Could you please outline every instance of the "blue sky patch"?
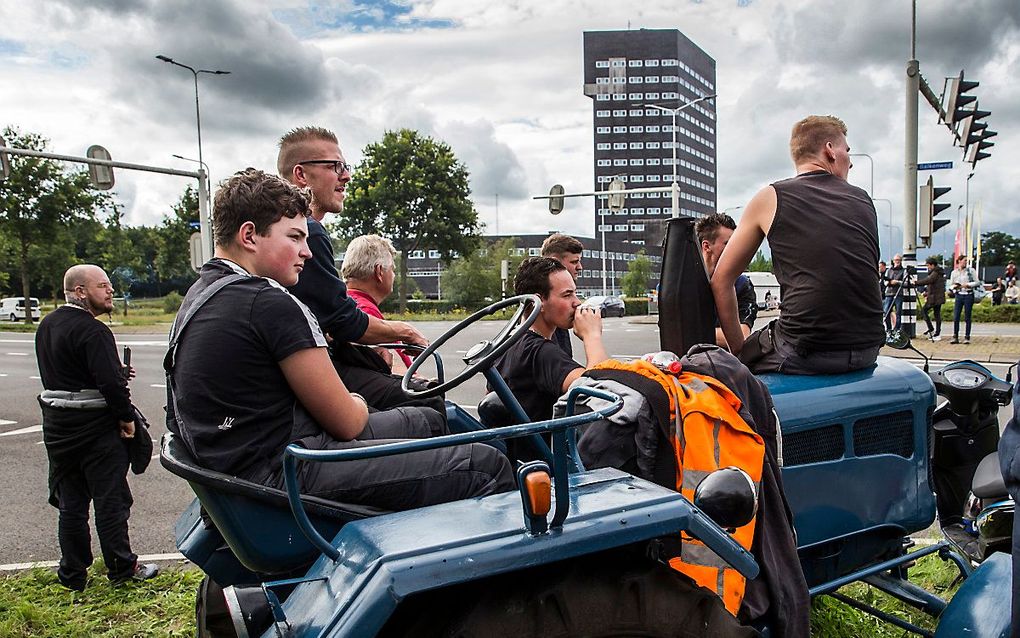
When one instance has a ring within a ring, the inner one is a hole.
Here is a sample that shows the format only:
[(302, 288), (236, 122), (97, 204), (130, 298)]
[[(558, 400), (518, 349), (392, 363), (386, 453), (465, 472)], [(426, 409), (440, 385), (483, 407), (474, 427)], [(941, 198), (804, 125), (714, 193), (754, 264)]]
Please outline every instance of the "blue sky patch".
[(24, 45), (16, 41), (0, 38), (0, 57), (4, 57), (18, 55), (24, 53)]
[(354, 0), (350, 2), (318, 2), (310, 0), (307, 9), (289, 9), (273, 11), (273, 15), (290, 29), (300, 39), (325, 31), (343, 30), (356, 32), (405, 31), (427, 29), (446, 29), (454, 26), (454, 22), (447, 20), (423, 20), (410, 17), (412, 10), (409, 4), (394, 0)]

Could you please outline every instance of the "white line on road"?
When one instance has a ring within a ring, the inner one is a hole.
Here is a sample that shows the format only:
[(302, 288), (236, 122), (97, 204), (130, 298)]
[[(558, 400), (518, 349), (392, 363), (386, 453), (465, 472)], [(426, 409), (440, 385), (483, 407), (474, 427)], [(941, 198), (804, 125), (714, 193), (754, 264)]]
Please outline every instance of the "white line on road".
[(12, 425), (18, 422), (16, 421), (12, 421), (8, 420), (0, 419), (0, 426), (8, 425)]
[(6, 373), (0, 373), (0, 377), (6, 377), (9, 375)]
[(166, 388), (166, 385), (164, 384), (151, 384), (150, 387), (157, 388)]
[(41, 424), (1, 433), (0, 432), (0, 436), (9, 436), (23, 434), (33, 433), (42, 431), (43, 426)]
[[(59, 565), (58, 561), (38, 561), (34, 562), (6, 564), (0, 565), (0, 572), (21, 571), (39, 567), (44, 568), (53, 568)], [(139, 555), (138, 558), (139, 562), (166, 561), (175, 561), (186, 560), (182, 554), (178, 553), (161, 553), (163, 554)]]
[(9, 352), (5, 355), (12, 356), (28, 356), (28, 353), (18, 352)]
[(41, 380), (41, 377), (39, 376), (29, 376), (30, 379), (39, 380)]

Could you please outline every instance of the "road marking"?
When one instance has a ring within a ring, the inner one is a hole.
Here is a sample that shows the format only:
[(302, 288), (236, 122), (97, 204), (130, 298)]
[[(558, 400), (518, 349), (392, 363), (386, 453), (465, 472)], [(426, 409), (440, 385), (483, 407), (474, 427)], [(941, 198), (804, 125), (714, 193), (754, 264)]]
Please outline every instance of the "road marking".
[(166, 388), (166, 384), (150, 384), (150, 387), (157, 388)]
[[(37, 562), (16, 563), (0, 565), (0, 572), (22, 571), (38, 567), (45, 568), (53, 568), (59, 566), (59, 561), (35, 561)], [(163, 554), (139, 555), (138, 558), (139, 562), (168, 561), (176, 561), (187, 560), (181, 553), (161, 553)]]
[(30, 379), (39, 380), (41, 380), (41, 377), (39, 376), (29, 376)]
[(0, 377), (6, 377), (9, 375), (6, 373), (0, 373)]
[(9, 436), (23, 434), (33, 433), (42, 431), (43, 427), (41, 424), (1, 433), (0, 432), (0, 436)]
[(10, 352), (6, 353), (9, 356), (28, 356), (28, 353), (18, 352)]
[(17, 421), (12, 421), (8, 420), (0, 419), (0, 426), (8, 425), (12, 425), (17, 423)]

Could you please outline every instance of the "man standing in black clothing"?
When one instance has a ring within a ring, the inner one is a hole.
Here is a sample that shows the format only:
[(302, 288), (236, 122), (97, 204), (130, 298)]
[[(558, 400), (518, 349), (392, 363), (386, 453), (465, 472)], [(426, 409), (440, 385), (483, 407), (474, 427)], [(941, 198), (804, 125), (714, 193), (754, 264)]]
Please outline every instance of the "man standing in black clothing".
[[(846, 182), (851, 164), (845, 124), (833, 116), (810, 116), (794, 125), (790, 145), (798, 176), (764, 187), (749, 202), (712, 278), (712, 288), (722, 329), (732, 352), (755, 372), (777, 371), (792, 374), (834, 374), (872, 366), (884, 341), (880, 290), (876, 269), (879, 260), (877, 214), (867, 192)], [(734, 284), (766, 237), (771, 249), (775, 274), (780, 284), (783, 308), (779, 318), (744, 340), (739, 325)]]
[[(707, 275), (711, 279), (719, 259), (736, 227), (734, 220), (726, 213), (713, 213), (699, 220), (696, 225), (696, 231), (700, 245)], [(744, 338), (749, 335), (756, 319), (758, 310), (756, 294), (753, 284), (746, 275), (740, 274), (735, 283), (740, 327)], [(717, 321), (716, 330), (716, 344), (726, 348), (726, 339)]]
[(323, 128), (302, 126), (281, 137), (277, 168), (280, 176), (297, 186), (310, 189), (312, 196), (307, 242), (312, 253), (297, 283), (289, 287), (290, 291), (312, 311), (324, 331), (332, 340), (331, 355), (338, 372), (348, 387), (363, 396), (373, 408), (382, 410), (403, 405), (424, 405), (446, 415), (442, 398), (413, 400), (400, 390), (400, 377), (391, 374), (384, 360), (375, 353), (350, 344), (374, 344), (400, 342), (427, 346), (427, 341), (420, 331), (405, 322), (384, 320), (364, 314), (347, 294), (346, 286), (337, 273), (331, 241), (321, 223), (326, 214), (341, 212), (351, 168), (342, 155), (335, 134)]
[[(927, 326), (926, 336), (934, 342), (941, 341), (941, 313), (942, 307), (945, 302), (945, 274), (935, 257), (929, 256), (926, 261), (928, 268), (928, 275), (915, 281), (917, 286), (926, 286), (925, 303), (922, 309), (922, 314)], [(935, 326), (933, 327), (929, 315), (930, 311), (934, 311)]]
[[(559, 233), (554, 233), (544, 240), (541, 249), (541, 256), (555, 259), (563, 265), (576, 283), (583, 268), (581, 261), (583, 250), (583, 244), (575, 238)], [(554, 333), (553, 339), (557, 344), (567, 355), (573, 357), (573, 352), (569, 329), (557, 328)]]
[(43, 415), (43, 433), (49, 461), (50, 503), (59, 509), (58, 536), (62, 553), (57, 576), (63, 585), (78, 592), (85, 589), (87, 570), (93, 560), (88, 522), (90, 500), (94, 505), (97, 535), (111, 582), (148, 579), (159, 573), (156, 564), (139, 564), (129, 542), (128, 525), (132, 497), (126, 476), (130, 461), (126, 441), (134, 437), (136, 424), (127, 382), (129, 373), (122, 367), (111, 330), (94, 316), (113, 311), (113, 288), (105, 272), (97, 266), (84, 264), (71, 267), (65, 274), (63, 284), (67, 303), (42, 319), (36, 335), (36, 354), (44, 389), (39, 398)]

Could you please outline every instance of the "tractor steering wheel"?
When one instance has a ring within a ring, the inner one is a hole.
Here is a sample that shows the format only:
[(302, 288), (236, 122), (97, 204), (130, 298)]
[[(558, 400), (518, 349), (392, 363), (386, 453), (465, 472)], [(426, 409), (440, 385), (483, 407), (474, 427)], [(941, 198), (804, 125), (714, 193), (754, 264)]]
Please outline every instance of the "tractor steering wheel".
[[(457, 324), (429, 345), (421, 354), (416, 357), (402, 378), (401, 388), (404, 393), (415, 398), (427, 398), (445, 393), (461, 384), (479, 372), (488, 368), (514, 343), (522, 337), (538, 317), (541, 307), (541, 300), (537, 295), (528, 294), (512, 297), (492, 304), (474, 313)], [(492, 340), (484, 340), (469, 349), (463, 359), (468, 366), (456, 376), (436, 386), (421, 390), (415, 390), (410, 387), (410, 382), (422, 363), (429, 359), (438, 348), (469, 325), (497, 312), (515, 305), (519, 306), (510, 319)]]

